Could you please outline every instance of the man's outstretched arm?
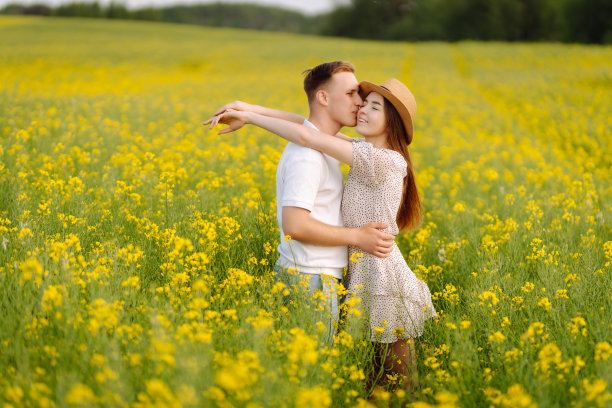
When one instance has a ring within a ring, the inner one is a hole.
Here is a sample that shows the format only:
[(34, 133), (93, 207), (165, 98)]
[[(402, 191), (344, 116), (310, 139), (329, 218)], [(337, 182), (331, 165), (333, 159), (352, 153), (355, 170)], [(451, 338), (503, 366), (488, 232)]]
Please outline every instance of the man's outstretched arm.
[(282, 224), (284, 233), (296, 240), (304, 243), (325, 246), (335, 246), (350, 245), (355, 246), (373, 255), (383, 258), (388, 257), (391, 252), (394, 240), (394, 236), (380, 231), (380, 229), (386, 228), (388, 224), (380, 223), (370, 223), (358, 228), (341, 227), (329, 225), (314, 219), (310, 217), (310, 211), (302, 208), (285, 206), (282, 210)]

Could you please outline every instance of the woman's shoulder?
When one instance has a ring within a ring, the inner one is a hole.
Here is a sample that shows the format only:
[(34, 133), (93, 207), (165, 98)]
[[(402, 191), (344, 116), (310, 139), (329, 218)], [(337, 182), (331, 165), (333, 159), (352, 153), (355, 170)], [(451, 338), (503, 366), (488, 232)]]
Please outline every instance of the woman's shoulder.
[(374, 147), (372, 143), (368, 142), (362, 138), (354, 138), (352, 143), (359, 143), (359, 148), (370, 150), (373, 152), (373, 157), (377, 160), (382, 160), (387, 161), (391, 164), (400, 169), (407, 167), (407, 163), (402, 154), (394, 150), (385, 148), (380, 148)]
[(393, 161), (395, 165), (401, 168), (405, 168), (407, 165), (407, 163), (405, 159), (402, 154), (394, 150), (390, 149), (382, 149), (385, 150), (391, 156)]

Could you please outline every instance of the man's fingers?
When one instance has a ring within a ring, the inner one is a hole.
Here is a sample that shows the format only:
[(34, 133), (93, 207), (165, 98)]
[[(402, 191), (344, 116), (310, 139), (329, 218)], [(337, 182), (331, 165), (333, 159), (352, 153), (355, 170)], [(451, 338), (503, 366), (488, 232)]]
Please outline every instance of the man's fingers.
[(394, 242), (394, 240), (392, 239), (384, 239), (383, 238), (381, 246), (382, 245), (387, 248), (391, 248), (393, 246)]
[(393, 245), (395, 237), (393, 235), (385, 234), (381, 233), (381, 234), (378, 238), (377, 242), (381, 245), (385, 247), (390, 247)]
[(382, 252), (386, 253), (390, 253), (392, 250), (392, 248), (390, 247), (382, 246), (379, 250)]
[(213, 120), (213, 118), (209, 118), (208, 120), (203, 123), (203, 125), (207, 125), (208, 124)]
[(393, 249), (393, 245), (389, 245), (385, 242), (378, 245), (377, 249), (386, 253), (390, 253)]
[(367, 223), (366, 226), (376, 229), (384, 229), (388, 227), (388, 224), (381, 222), (370, 222), (372, 223)]

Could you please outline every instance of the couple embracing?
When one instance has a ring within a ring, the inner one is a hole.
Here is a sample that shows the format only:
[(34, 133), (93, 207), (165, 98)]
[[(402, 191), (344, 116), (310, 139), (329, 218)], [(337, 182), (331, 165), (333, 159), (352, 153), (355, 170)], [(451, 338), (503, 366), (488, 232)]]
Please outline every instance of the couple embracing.
[[(281, 157), (277, 171), (277, 214), (281, 238), (275, 272), (280, 279), (286, 279), (290, 268), (307, 279), (310, 291), (321, 290), (326, 297), (334, 322), (338, 319), (338, 296), (334, 286), (342, 281), (344, 267), (349, 267), (343, 283), (350, 296), (359, 296), (369, 322), (368, 328), (370, 340), (378, 344), (385, 369), (405, 376), (405, 386), (409, 388), (416, 375), (414, 339), (422, 334), (425, 321), (436, 316), (429, 289), (410, 269), (394, 241), (394, 236), (402, 229), (414, 229), (421, 223), (422, 211), (408, 148), (413, 136), (413, 118), (416, 111), (416, 101), (407, 87), (394, 78), (379, 85), (357, 81), (352, 64), (343, 60), (321, 64), (305, 72), (304, 86), (310, 109), (309, 117), (237, 101), (224, 106), (205, 123), (213, 127), (220, 123), (230, 125), (218, 133), (233, 132), (248, 123), (263, 128), (289, 141)], [(343, 126), (354, 127), (363, 138), (351, 138), (338, 132)], [(351, 168), (344, 186), (339, 162), (346, 163)], [(355, 262), (348, 262), (363, 252), (363, 256)], [(283, 239), (288, 234), (292, 240)]]

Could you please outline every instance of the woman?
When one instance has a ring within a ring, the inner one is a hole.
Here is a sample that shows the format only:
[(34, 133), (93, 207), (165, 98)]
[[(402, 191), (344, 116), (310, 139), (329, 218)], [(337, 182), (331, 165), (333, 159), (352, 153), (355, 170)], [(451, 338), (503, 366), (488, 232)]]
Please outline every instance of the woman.
[[(389, 226), (386, 232), (396, 235), (400, 229), (415, 229), (422, 219), (421, 207), (408, 148), (413, 136), (412, 118), (416, 110), (416, 101), (406, 86), (396, 79), (390, 79), (379, 86), (368, 82), (360, 82), (360, 95), (365, 100), (359, 111), (356, 131), (365, 138), (349, 140), (345, 135), (328, 135), (294, 122), (244, 111), (226, 111), (212, 119), (211, 128), (222, 122), (230, 126), (219, 133), (235, 131), (246, 124), (256, 125), (292, 142), (318, 150), (351, 166), (343, 194), (342, 211), (345, 227), (358, 227), (369, 222), (386, 222)], [(416, 365), (413, 339), (422, 335), (425, 320), (436, 316), (429, 289), (409, 268), (395, 242), (391, 254), (387, 259), (363, 253), (357, 247), (349, 247), (349, 256), (359, 262), (350, 262), (346, 278), (346, 286), (350, 295), (359, 296), (369, 318), (370, 340), (386, 345), (384, 359), (385, 367), (394, 373), (403, 374), (406, 379), (404, 386), (409, 388), (416, 377)]]

